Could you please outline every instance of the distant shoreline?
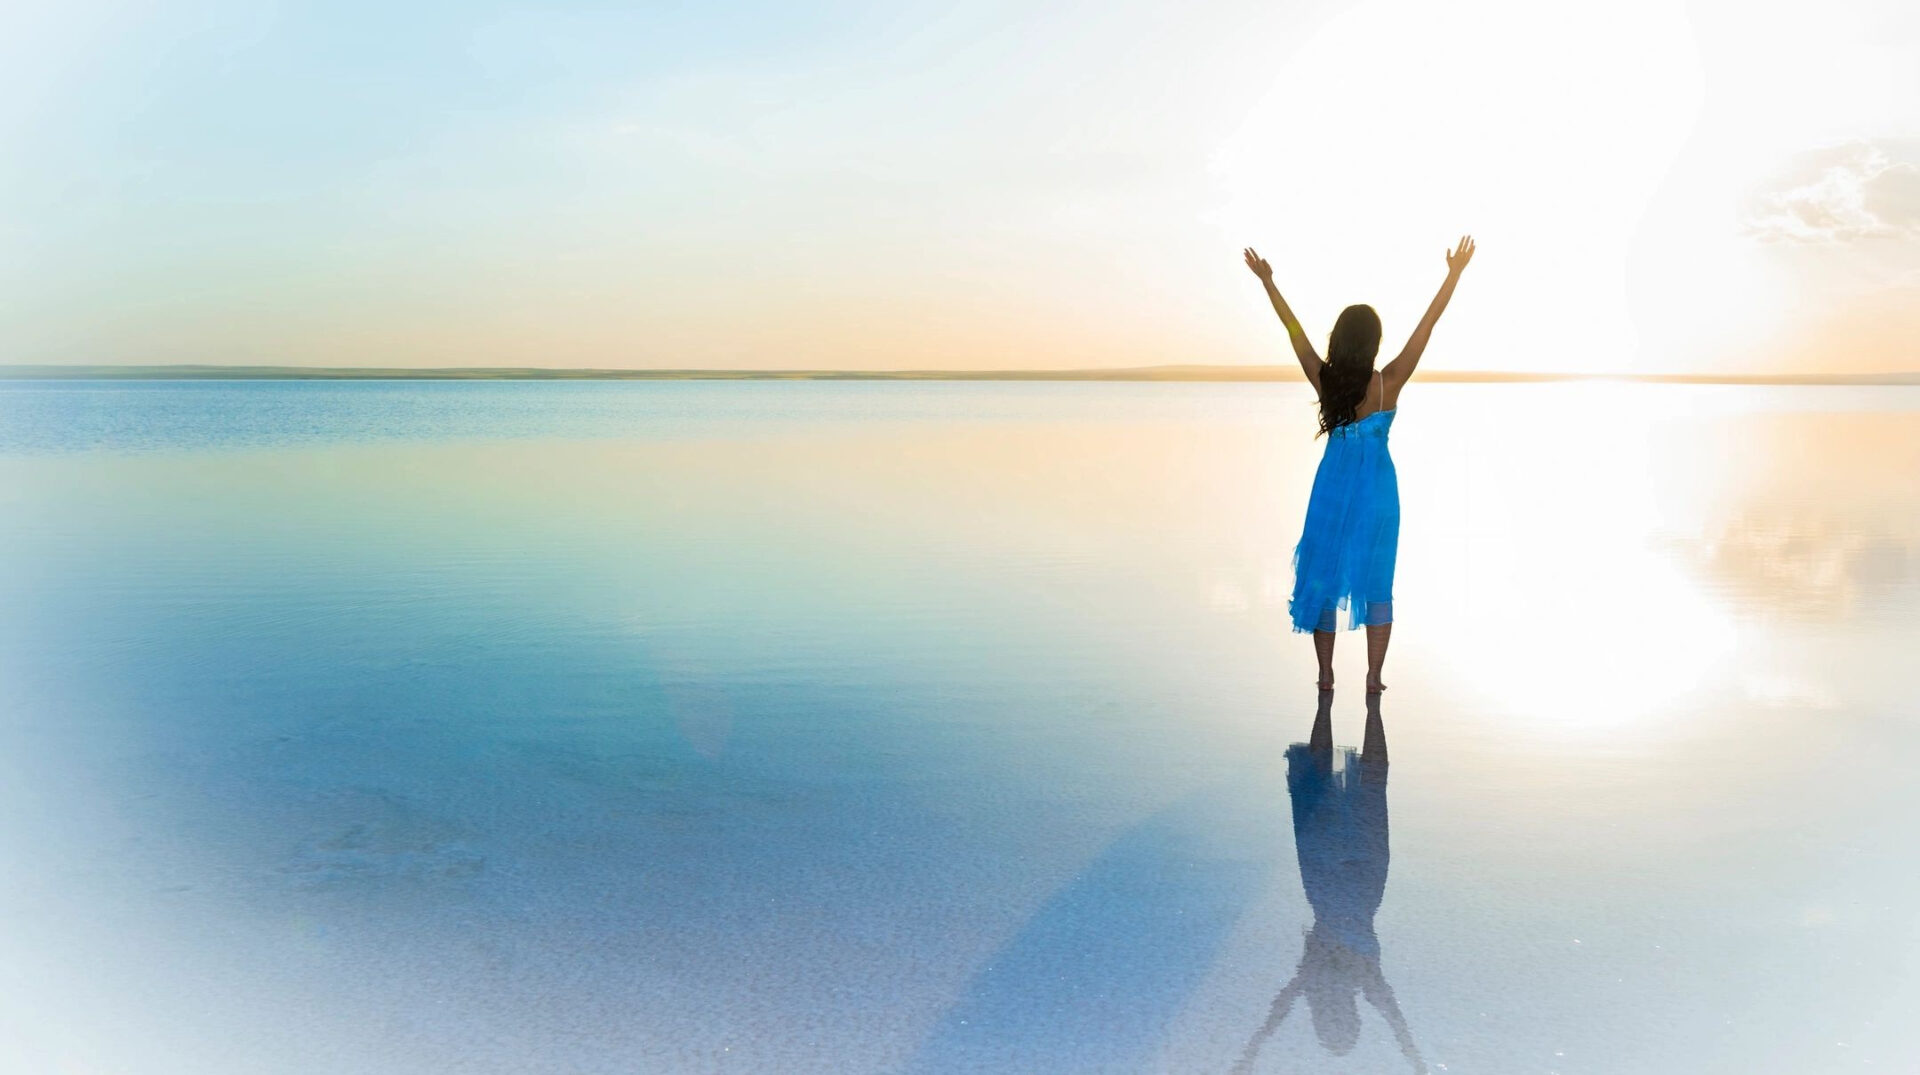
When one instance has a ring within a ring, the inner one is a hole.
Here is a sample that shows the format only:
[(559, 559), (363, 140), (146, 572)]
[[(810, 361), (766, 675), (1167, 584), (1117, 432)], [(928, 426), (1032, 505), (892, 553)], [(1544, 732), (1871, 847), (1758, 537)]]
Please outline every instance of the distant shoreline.
[[(700, 380), (975, 381), (1224, 382), (1303, 382), (1298, 370), (1285, 366), (1196, 365), (1050, 370), (891, 370), (578, 369), (533, 367), (439, 367), (417, 368), (177, 365), (0, 365), (0, 380), (610, 380), (631, 381)], [(1689, 374), (1547, 373), (1436, 370), (1420, 374), (1422, 381), (1441, 383), (1545, 383), (1579, 381), (1651, 383), (1767, 385), (1920, 385), (1920, 371), (1855, 374)]]

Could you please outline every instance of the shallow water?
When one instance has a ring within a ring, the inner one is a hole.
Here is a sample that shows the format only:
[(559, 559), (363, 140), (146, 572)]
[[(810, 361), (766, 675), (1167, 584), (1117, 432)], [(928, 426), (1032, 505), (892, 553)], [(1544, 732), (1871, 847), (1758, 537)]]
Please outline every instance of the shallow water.
[(1366, 754), (1360, 635), (1342, 634), (1325, 750), (1309, 745), (1317, 713), (1310, 644), (1287, 630), (1288, 563), (1317, 454), (1303, 387), (1276, 385), (865, 383), (12, 383), (0, 384), (0, 1058), (15, 1071), (1282, 1071), (1797, 1072), (1919, 1069), (1915, 830), (1920, 749), (1912, 673), (1920, 606), (1920, 389), (1415, 385), (1391, 434), (1404, 499), (1396, 626), (1376, 740)]

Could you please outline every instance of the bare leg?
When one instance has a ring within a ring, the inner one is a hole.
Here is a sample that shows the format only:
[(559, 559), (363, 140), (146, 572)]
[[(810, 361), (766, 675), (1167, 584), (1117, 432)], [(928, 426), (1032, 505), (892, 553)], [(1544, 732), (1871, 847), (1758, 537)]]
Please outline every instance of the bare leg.
[(1331, 631), (1316, 631), (1314, 633), (1314, 643), (1319, 666), (1318, 687), (1322, 690), (1329, 690), (1333, 688), (1334, 682), (1332, 660), (1336, 635)]
[(1317, 756), (1325, 758), (1330, 762), (1332, 747), (1331, 714), (1333, 695), (1332, 690), (1321, 690), (1318, 696), (1315, 718), (1309, 737), (1309, 749)]
[(1385, 686), (1380, 677), (1389, 642), (1392, 623), (1370, 624), (1366, 626), (1368, 653), (1368, 661), (1367, 692), (1371, 694), (1384, 690)]
[(1366, 719), (1361, 760), (1365, 762), (1376, 762), (1384, 765), (1388, 760), (1386, 741), (1380, 705), (1380, 695), (1376, 693), (1368, 696), (1366, 700)]

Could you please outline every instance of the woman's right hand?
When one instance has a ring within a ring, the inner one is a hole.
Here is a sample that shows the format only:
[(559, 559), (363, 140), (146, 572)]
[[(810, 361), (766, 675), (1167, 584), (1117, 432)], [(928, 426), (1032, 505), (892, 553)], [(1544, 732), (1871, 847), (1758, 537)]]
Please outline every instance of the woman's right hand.
[(1448, 252), (1446, 256), (1449, 274), (1456, 277), (1462, 272), (1472, 257), (1475, 247), (1471, 236), (1463, 236), (1456, 248), (1452, 251)]

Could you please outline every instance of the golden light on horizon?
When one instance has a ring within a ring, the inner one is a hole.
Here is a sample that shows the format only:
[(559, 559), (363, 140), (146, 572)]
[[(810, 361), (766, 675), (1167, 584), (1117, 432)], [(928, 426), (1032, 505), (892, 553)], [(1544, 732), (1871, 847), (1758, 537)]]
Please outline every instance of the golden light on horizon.
[(330, 35), (242, 2), (183, 35), (178, 14), (43, 10), (0, 24), (0, 86), (20, 107), (0, 118), (0, 228), (7, 236), (0, 346), (9, 362), (928, 369), (1043, 368), (1281, 362), (1286, 349), (1237, 252), (1260, 248), (1310, 332), (1323, 336), (1343, 305), (1373, 303), (1397, 344), (1439, 283), (1446, 244), (1471, 232), (1484, 248), (1428, 355), (1431, 368), (1555, 371), (1910, 370), (1920, 305), (1920, 21), (1899, 0), (1753, 5), (1632, 0), (1601, 6), (1378, 1), (1292, 10), (1239, 2), (1196, 9), (1123, 1), (1094, 17), (1053, 9), (771, 16), (752, 38), (704, 13), (668, 26), (611, 11), (413, 11), (373, 35), (348, 8), (315, 13)]
[[(1581, 9), (1493, 0), (1439, 6), (1383, 0), (1344, 8), (1290, 49), (1273, 82), (1211, 162), (1226, 195), (1215, 222), (1221, 234), (1260, 247), (1304, 322), (1323, 333), (1343, 305), (1367, 301), (1383, 312), (1390, 348), (1410, 329), (1442, 275), (1441, 250), (1457, 233), (1473, 232), (1483, 249), (1429, 352), (1433, 367), (1551, 372), (1827, 368), (1873, 355), (1879, 369), (1920, 367), (1898, 344), (1903, 326), (1861, 324), (1868, 311), (1851, 306), (1863, 287), (1920, 283), (1920, 197), (1862, 206), (1860, 184), (1879, 176), (1870, 165), (1816, 179), (1800, 196), (1771, 188), (1795, 157), (1860, 138), (1860, 160), (1883, 160), (1888, 181), (1920, 171), (1872, 142), (1920, 121), (1920, 86), (1912, 75), (1892, 75), (1888, 36), (1854, 10), (1811, 22), (1648, 0)], [(1821, 232), (1822, 218), (1851, 213), (1889, 256), (1905, 238), (1905, 277), (1882, 260), (1849, 270), (1848, 235)], [(1763, 207), (1783, 197), (1805, 197), (1794, 209), (1812, 222), (1795, 243), (1768, 243)], [(1805, 318), (1826, 308), (1830, 323), (1810, 333)], [(1844, 352), (1830, 345), (1836, 327), (1852, 336)]]

